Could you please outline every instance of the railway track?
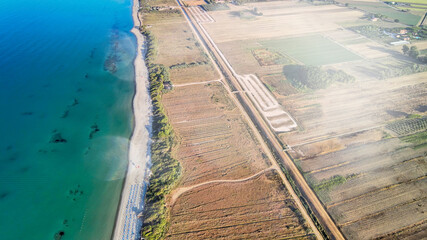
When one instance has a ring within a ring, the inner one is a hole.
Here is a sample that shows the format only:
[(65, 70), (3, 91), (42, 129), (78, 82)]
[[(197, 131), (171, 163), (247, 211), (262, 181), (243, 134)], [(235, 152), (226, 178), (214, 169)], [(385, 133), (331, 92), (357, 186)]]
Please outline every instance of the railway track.
[(284, 171), (280, 171), (279, 174), (300, 208), (303, 215), (313, 230), (315, 235), (320, 239), (324, 238), (325, 236), (319, 232), (314, 222), (310, 217), (302, 201), (309, 205), (310, 211), (315, 215), (316, 219), (320, 224), (326, 233), (326, 237), (331, 239), (345, 239), (341, 232), (311, 188), (309, 186), (295, 164), (283, 149), (282, 145), (246, 94), (237, 79), (237, 75), (203, 27), (195, 18), (192, 14), (182, 2), (181, 0), (176, 0), (181, 9), (190, 26), (201, 41), (226, 83), (223, 85), (229, 85), (229, 89), (227, 89), (231, 96), (235, 98), (241, 109), (244, 110), (245, 115), (251, 125), (255, 127), (261, 135), (270, 150), (275, 156), (273, 164), (276, 169), (283, 169), (279, 166), (283, 166), (288, 172), (303, 198), (302, 200), (298, 198), (286, 177)]

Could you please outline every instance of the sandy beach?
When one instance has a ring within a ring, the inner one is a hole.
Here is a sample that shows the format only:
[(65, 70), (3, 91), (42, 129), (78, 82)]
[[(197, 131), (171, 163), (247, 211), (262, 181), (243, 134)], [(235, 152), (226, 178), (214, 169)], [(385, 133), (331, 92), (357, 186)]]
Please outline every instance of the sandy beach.
[(149, 96), (149, 91), (148, 74), (143, 55), (145, 51), (144, 38), (139, 29), (141, 23), (138, 16), (139, 3), (138, 0), (134, 0), (132, 10), (134, 25), (131, 31), (135, 36), (137, 41), (137, 54), (134, 61), (135, 73), (135, 93), (133, 101), (134, 123), (134, 129), (130, 140), (129, 153), (129, 162), (120, 202), (112, 239), (138, 239), (139, 233), (142, 223), (138, 216), (142, 211), (144, 205), (143, 203), (146, 186), (145, 180), (149, 173), (150, 155), (149, 148), (151, 129), (151, 100)]

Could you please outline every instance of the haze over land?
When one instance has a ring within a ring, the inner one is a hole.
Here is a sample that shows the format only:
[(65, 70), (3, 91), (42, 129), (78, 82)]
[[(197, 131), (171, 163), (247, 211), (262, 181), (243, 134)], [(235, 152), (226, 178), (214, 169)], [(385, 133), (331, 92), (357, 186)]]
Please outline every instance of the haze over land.
[[(426, 230), (425, 183), (427, 146), (426, 141), (426, 52), (427, 28), (421, 25), (424, 14), (398, 11), (401, 5), (393, 6), (377, 1), (346, 1), (333, 3), (322, 1), (291, 1), (216, 3), (190, 0), (176, 3), (172, 1), (152, 1), (145, 3), (141, 11), (146, 33), (155, 36), (155, 47), (157, 54), (151, 61), (169, 68), (165, 86), (173, 86), (162, 93), (159, 102), (173, 132), (176, 146), (170, 148), (171, 156), (180, 166), (174, 169), (179, 172), (157, 203), (164, 204), (166, 217), (157, 216), (150, 206), (143, 227), (143, 234), (148, 240), (155, 236), (176, 239), (233, 238), (239, 236), (257, 239), (297, 236), (303, 238), (326, 237), (356, 239), (389, 238), (420, 239)], [(283, 214), (277, 212), (295, 208), (293, 201), (303, 214), (299, 217), (306, 234), (289, 219), (273, 218)], [(294, 200), (272, 208), (261, 208), (265, 202), (272, 203), (286, 196)], [(261, 194), (257, 181), (265, 181), (263, 176), (273, 181)], [(249, 210), (245, 206), (261, 206)]]

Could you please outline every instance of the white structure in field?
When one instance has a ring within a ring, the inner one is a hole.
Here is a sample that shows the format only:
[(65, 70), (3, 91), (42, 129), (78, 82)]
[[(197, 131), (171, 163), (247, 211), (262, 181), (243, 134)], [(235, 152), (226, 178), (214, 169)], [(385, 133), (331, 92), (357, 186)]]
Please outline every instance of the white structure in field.
[(287, 132), (294, 129), (298, 126), (295, 121), (288, 113), (284, 111), (275, 98), (255, 75), (250, 74), (248, 75), (242, 75), (244, 76), (237, 75), (237, 79), (243, 88), (247, 93), (258, 109), (267, 121), (272, 129), (277, 132)]

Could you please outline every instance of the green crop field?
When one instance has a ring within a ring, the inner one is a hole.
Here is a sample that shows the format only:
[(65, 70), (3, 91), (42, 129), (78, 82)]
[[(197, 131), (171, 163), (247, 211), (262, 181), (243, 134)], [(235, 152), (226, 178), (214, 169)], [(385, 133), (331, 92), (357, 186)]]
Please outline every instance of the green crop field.
[[(389, 18), (394, 19), (398, 19), (400, 23), (406, 24), (409, 25), (416, 25), (419, 21), (421, 17), (410, 13), (408, 12), (401, 12), (391, 7), (384, 3), (380, 2), (367, 2), (347, 0), (338, 0), (338, 2), (347, 3), (348, 3), (350, 7), (357, 7), (357, 8), (370, 13), (377, 14), (381, 14)], [(407, 0), (410, 1), (418, 1), (416, 0)]]
[(362, 59), (360, 57), (328, 39), (320, 35), (311, 35), (302, 37), (279, 39), (275, 39), (259, 42), (267, 48), (273, 49), (283, 54), (291, 57), (307, 65), (313, 65), (317, 66), (350, 61)]

